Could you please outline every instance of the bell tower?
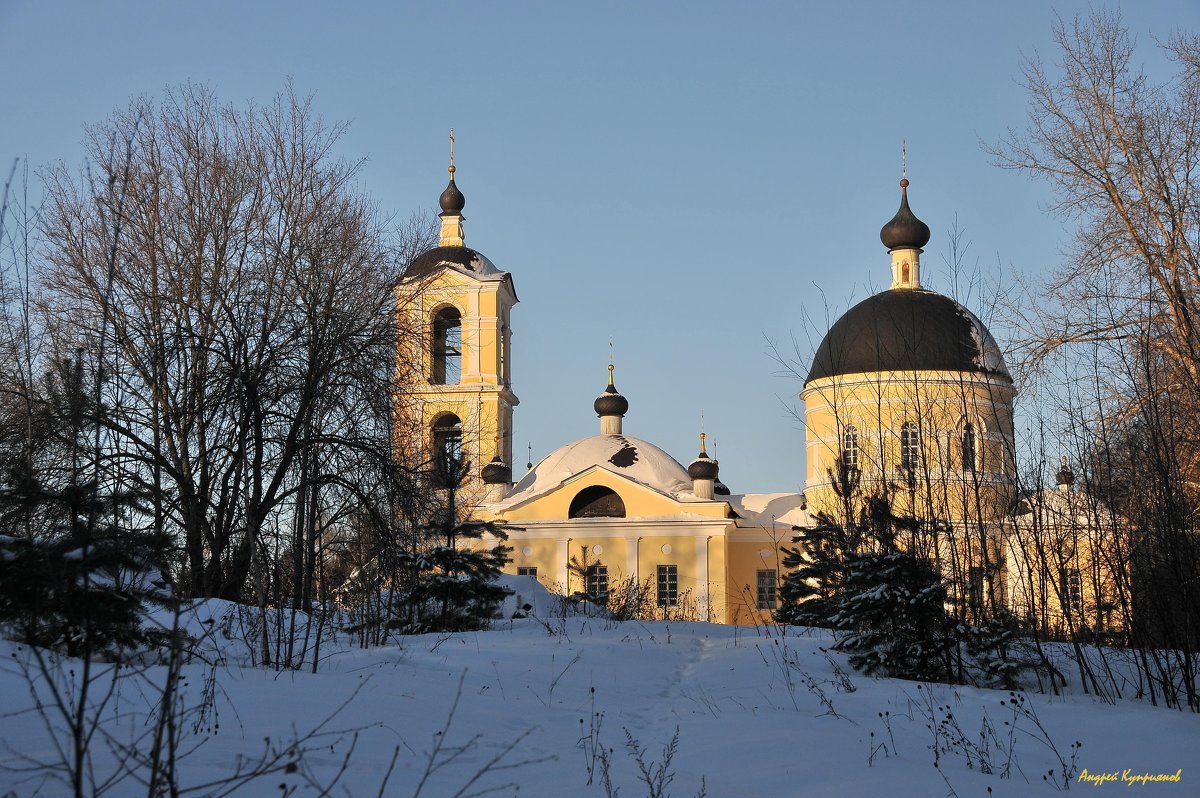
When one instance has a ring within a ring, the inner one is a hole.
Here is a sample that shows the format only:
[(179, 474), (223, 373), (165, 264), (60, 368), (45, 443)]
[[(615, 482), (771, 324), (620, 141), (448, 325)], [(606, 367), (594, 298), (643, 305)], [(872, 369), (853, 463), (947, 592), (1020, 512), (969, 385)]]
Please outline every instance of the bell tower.
[(486, 256), (466, 246), (463, 228), (465, 197), (456, 185), (451, 130), (450, 181), (440, 197), (440, 232), (438, 245), (412, 259), (396, 286), (398, 328), (401, 339), (398, 355), (397, 445), (411, 461), (433, 471), (451, 462), (468, 464), (464, 491), (482, 496), (485, 489), (481, 471), (498, 458), (506, 467), (512, 463), (512, 416), (519, 401), (511, 388), (511, 310), (518, 301), (511, 275), (498, 269)]

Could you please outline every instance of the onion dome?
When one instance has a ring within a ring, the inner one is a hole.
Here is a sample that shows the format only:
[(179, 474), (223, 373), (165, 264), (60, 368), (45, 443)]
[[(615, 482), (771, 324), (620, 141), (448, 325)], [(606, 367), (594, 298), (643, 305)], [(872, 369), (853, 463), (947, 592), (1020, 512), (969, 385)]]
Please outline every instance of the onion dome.
[(714, 494), (725, 496), (731, 495), (730, 489), (723, 483), (718, 480), (714, 485)]
[(439, 198), (439, 205), (443, 215), (455, 215), (460, 214), (465, 206), (465, 197), (455, 184), (454, 176), (455, 166), (449, 166), (450, 178), (449, 182), (445, 190), (441, 194)]
[(901, 204), (896, 214), (880, 231), (880, 239), (889, 250), (904, 249), (920, 249), (928, 243), (931, 235), (929, 227), (912, 213), (908, 203), (907, 194), (908, 180), (905, 178), (900, 181), (902, 192)]
[(877, 294), (852, 307), (830, 329), (818, 347), (805, 384), (821, 378), (854, 374), (897, 371), (951, 371), (985, 374), (1011, 381), (1001, 350), (982, 321), (967, 309), (950, 298), (932, 291), (891, 289)]
[(613, 374), (614, 366), (609, 364), (609, 382), (607, 388), (596, 399), (594, 403), (594, 410), (598, 416), (624, 416), (629, 408), (628, 400), (617, 391), (613, 382)]
[(1067, 456), (1061, 457), (1061, 466), (1056, 475), (1056, 482), (1059, 487), (1064, 490), (1068, 490), (1075, 480), (1075, 476), (1069, 466), (1067, 460)]
[(481, 476), (484, 483), (489, 485), (504, 484), (509, 484), (512, 480), (512, 472), (510, 467), (505, 464), (498, 454), (481, 470)]
[(704, 479), (717, 480), (719, 471), (718, 462), (708, 457), (702, 452), (688, 467), (688, 475), (694, 479)]
[(706, 434), (702, 432), (700, 452), (688, 467), (688, 474), (694, 480), (717, 480), (719, 472), (718, 461), (710, 458), (706, 451), (705, 440)]

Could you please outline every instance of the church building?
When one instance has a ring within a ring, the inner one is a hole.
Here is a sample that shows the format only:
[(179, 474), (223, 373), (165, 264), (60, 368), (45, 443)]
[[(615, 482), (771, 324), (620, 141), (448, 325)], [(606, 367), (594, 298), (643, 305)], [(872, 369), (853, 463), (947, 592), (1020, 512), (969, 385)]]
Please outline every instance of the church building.
[(1001, 520), (1009, 514), (1016, 492), (1013, 415), (1014, 386), (1000, 349), (983, 323), (960, 303), (921, 285), (921, 256), (931, 230), (911, 212), (907, 196), (908, 180), (902, 179), (900, 208), (879, 235), (890, 256), (891, 287), (853, 306), (832, 326), (818, 347), (801, 396), (805, 408), (807, 460), (806, 491), (811, 511), (840, 524), (861, 520), (869, 502), (884, 501), (894, 515), (921, 520), (930, 533), (924, 554), (981, 610), (1003, 600)]
[(894, 514), (921, 519), (935, 535), (922, 555), (931, 559), (956, 592), (950, 598), (981, 613), (1040, 589), (1029, 570), (1016, 567), (1014, 508), (1019, 508), (1015, 473), (1013, 405), (1016, 391), (1001, 351), (983, 323), (969, 309), (921, 284), (921, 255), (931, 232), (909, 209), (907, 179), (901, 180), (900, 208), (879, 234), (890, 260), (890, 287), (847, 310), (820, 342), (801, 394), (806, 418), (807, 483), (804, 494), (734, 494), (721, 483), (718, 462), (707, 454), (701, 433), (698, 455), (686, 466), (658, 446), (626, 432), (626, 416), (635, 404), (618, 392), (610, 363), (607, 383), (590, 408), (598, 420), (597, 434), (563, 444), (516, 480), (512, 471), (513, 410), (519, 402), (510, 385), (511, 310), (518, 301), (513, 277), (464, 243), (464, 200), (450, 165), (450, 182), (440, 197), (440, 244), (413, 259), (396, 289), (401, 328), (419, 331), (400, 351), (407, 405), (397, 444), (429, 464), (469, 462), (463, 502), (477, 518), (503, 523), (509, 530), (513, 573), (535, 579), (555, 593), (594, 597), (640, 595), (655, 616), (747, 624), (768, 621), (777, 603), (783, 551), (799, 530), (819, 522), (858, 523), (872, 501), (884, 500)]

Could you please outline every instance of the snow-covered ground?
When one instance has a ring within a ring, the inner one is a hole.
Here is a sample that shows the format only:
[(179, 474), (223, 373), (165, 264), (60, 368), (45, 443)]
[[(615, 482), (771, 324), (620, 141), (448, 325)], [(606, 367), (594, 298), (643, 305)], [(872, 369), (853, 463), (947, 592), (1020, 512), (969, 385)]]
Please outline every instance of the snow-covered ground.
[[(1200, 717), (1130, 700), (1109, 705), (1077, 692), (1059, 698), (1027, 692), (1016, 706), (1007, 692), (863, 677), (851, 671), (823, 634), (801, 630), (749, 629), (697, 623), (613, 622), (586, 617), (552, 618), (549, 597), (538, 594), (540, 617), (503, 621), (487, 632), (412, 637), (371, 649), (356, 649), (345, 636), (324, 643), (327, 653), (317, 673), (246, 667), (248, 652), (233, 636), (235, 608), (212, 601), (198, 607), (188, 626), (210, 632), (208, 651), (221, 653), (226, 664), (215, 667), (196, 662), (184, 667), (183, 704), (196, 708), (211, 693), (211, 711), (188, 717), (180, 769), (183, 784), (208, 783), (230, 773), (236, 761), (302, 739), (292, 772), (279, 772), (237, 788), (235, 796), (316, 795), (337, 778), (330, 795), (447, 796), (459, 795), (606, 796), (602, 775), (606, 753), (612, 787), (627, 798), (650, 795), (629, 745), (638, 749), (651, 776), (664, 762), (664, 749), (677, 734), (677, 749), (661, 774), (674, 777), (662, 795), (695, 796), (705, 784), (708, 796), (1023, 796), (1061, 791), (1065, 761), (1070, 789), (1105, 792), (1130, 790), (1121, 776), (1182, 773), (1179, 781), (1133, 785), (1140, 794), (1200, 795)], [(41, 713), (31, 710), (33, 686), (46, 686), (21, 647), (4, 643), (0, 673), (0, 766), (0, 794), (58, 796), (67, 791), (44, 770), (19, 771), (33, 759), (52, 764), (58, 757)], [(166, 677), (164, 668), (125, 681), (105, 710), (90, 752), (102, 776), (110, 759), (109, 740), (131, 739), (146, 729), (150, 686)], [(1098, 785), (1079, 779), (1085, 768), (1089, 775), (1114, 774), (1117, 780)], [(138, 786), (127, 780), (110, 794), (138, 795)], [(67, 680), (80, 663), (65, 660), (60, 675)]]

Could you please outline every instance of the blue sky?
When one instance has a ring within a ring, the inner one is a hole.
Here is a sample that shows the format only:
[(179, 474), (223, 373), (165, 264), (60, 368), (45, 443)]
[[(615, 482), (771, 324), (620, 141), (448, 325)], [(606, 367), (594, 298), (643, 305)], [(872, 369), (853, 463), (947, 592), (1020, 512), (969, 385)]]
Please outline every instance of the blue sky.
[[(655, 442), (686, 464), (695, 455), (701, 411), (726, 481), (735, 492), (797, 490), (803, 479), (803, 431), (786, 410), (802, 386), (778, 375), (765, 341), (796, 339), (806, 362), (826, 319), (887, 284), (888, 260), (877, 233), (897, 207), (900, 141), (907, 140), (911, 206), (934, 232), (923, 262), (923, 280), (938, 291), (953, 292), (944, 262), (948, 230), (956, 221), (969, 243), (967, 267), (1035, 279), (1056, 267), (1066, 235), (1064, 223), (1047, 215), (1048, 189), (996, 166), (981, 146), (1024, 122), (1025, 97), (1017, 81), (1022, 58), (1039, 52), (1052, 59), (1051, 22), (1087, 10), (1085, 3), (593, 3), (35, 2), (0, 0), (0, 73), (6, 77), (0, 139), (0, 160), (81, 162), (82, 125), (102, 120), (130, 98), (188, 80), (209, 84), (226, 101), (267, 100), (290, 78), (326, 118), (351, 122), (341, 154), (365, 158), (361, 186), (400, 219), (435, 202), (445, 183), (447, 130), (456, 128), (458, 181), (467, 198), (467, 242), (513, 274), (522, 302), (513, 313), (517, 472), (523, 474), (527, 442), (536, 461), (562, 443), (598, 431), (591, 401), (604, 386), (609, 336), (616, 340), (617, 385), (632, 403), (625, 432)], [(1123, 12), (1153, 72), (1163, 68), (1152, 41), (1200, 26), (1200, 3), (1163, 1), (1130, 4)], [(979, 311), (990, 298), (968, 294), (967, 303)]]

